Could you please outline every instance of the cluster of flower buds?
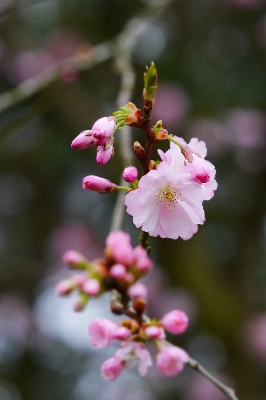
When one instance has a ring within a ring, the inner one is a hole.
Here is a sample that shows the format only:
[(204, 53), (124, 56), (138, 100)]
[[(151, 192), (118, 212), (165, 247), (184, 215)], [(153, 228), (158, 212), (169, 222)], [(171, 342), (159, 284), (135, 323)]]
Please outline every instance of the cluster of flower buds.
[(94, 124), (91, 130), (84, 130), (71, 142), (71, 147), (75, 149), (85, 149), (93, 146), (97, 146), (97, 151), (96, 160), (98, 164), (102, 165), (107, 163), (114, 154), (114, 134), (117, 129), (121, 129), (125, 125), (138, 126), (142, 126), (143, 122), (142, 113), (133, 103), (129, 102), (118, 111), (114, 112), (113, 116), (100, 118)]
[(94, 348), (104, 348), (109, 346), (115, 340), (121, 340), (120, 349), (115, 352), (114, 356), (104, 362), (101, 369), (103, 377), (107, 380), (111, 381), (117, 378), (124, 368), (132, 368), (138, 364), (138, 371), (141, 376), (146, 376), (148, 369), (152, 364), (152, 358), (148, 350), (146, 349), (145, 344), (151, 342), (155, 344), (157, 350), (156, 359), (156, 364), (159, 370), (166, 376), (174, 376), (183, 370), (185, 364), (189, 359), (188, 354), (182, 349), (172, 345), (165, 340), (165, 330), (175, 334), (183, 333), (187, 329), (188, 323), (188, 317), (183, 311), (177, 310), (173, 310), (166, 314), (160, 320), (152, 319), (154, 320), (139, 321), (126, 319), (119, 325), (107, 319), (96, 319), (90, 324), (89, 331), (90, 339)]
[(61, 281), (57, 286), (56, 290), (59, 295), (67, 295), (77, 289), (80, 298), (74, 306), (74, 311), (80, 311), (84, 308), (90, 297), (98, 296), (107, 291), (115, 289), (122, 293), (126, 301), (133, 300), (146, 297), (146, 289), (144, 285), (137, 280), (146, 274), (152, 267), (152, 263), (145, 249), (139, 245), (133, 248), (130, 242), (130, 236), (126, 233), (122, 231), (117, 231), (110, 234), (107, 238), (105, 252), (105, 259), (96, 259), (90, 262), (81, 254), (75, 251), (68, 251), (64, 254), (63, 259), (70, 269), (77, 269), (83, 272), (75, 274), (68, 279)]
[(88, 148), (92, 146), (98, 146), (97, 151), (96, 160), (98, 164), (106, 164), (110, 159), (114, 153), (114, 133), (117, 128), (116, 126), (115, 117), (104, 117), (97, 120), (94, 124), (91, 130), (86, 130), (80, 133), (71, 143), (71, 147), (77, 149), (83, 149)]

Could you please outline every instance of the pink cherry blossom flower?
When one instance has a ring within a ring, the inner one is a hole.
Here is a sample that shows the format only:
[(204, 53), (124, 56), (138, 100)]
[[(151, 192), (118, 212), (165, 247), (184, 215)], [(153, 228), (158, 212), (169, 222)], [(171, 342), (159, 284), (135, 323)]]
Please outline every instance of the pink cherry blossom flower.
[(117, 325), (113, 322), (107, 319), (102, 319), (98, 318), (94, 320), (90, 323), (89, 330), (90, 341), (91, 341), (93, 347), (98, 348), (104, 348), (109, 346), (114, 340), (114, 333), (117, 328)]
[(114, 131), (115, 129), (115, 124), (116, 126), (114, 119), (110, 119), (106, 117), (105, 117), (98, 119), (94, 124), (92, 128), (92, 133), (96, 146), (101, 146), (105, 144), (108, 140)]
[(88, 190), (95, 191), (99, 193), (108, 193), (116, 190), (117, 189), (117, 185), (111, 182), (107, 179), (92, 175), (90, 175), (83, 178), (83, 180), (82, 185), (83, 189)]
[(147, 288), (143, 283), (139, 282), (138, 282), (131, 286), (130, 286), (127, 292), (127, 293), (132, 300), (136, 299), (137, 298), (142, 298), (146, 299), (147, 297)]
[(94, 137), (92, 135), (92, 131), (88, 130), (84, 130), (86, 131), (83, 131), (72, 141), (71, 146), (72, 148), (77, 149), (83, 149), (88, 148), (94, 145), (95, 145)]
[(137, 168), (133, 166), (128, 166), (130, 167), (125, 168), (123, 172), (123, 179), (127, 182), (131, 183), (135, 181), (136, 180), (138, 176), (138, 172)]
[(152, 360), (150, 354), (147, 350), (142, 343), (132, 342), (121, 342), (121, 348), (115, 353), (115, 357), (125, 362), (126, 368), (134, 368), (137, 363), (138, 365), (138, 372), (142, 377), (146, 375), (149, 367), (152, 365)]
[(125, 363), (121, 360), (115, 357), (111, 357), (113, 358), (108, 359), (102, 364), (101, 371), (103, 377), (108, 381), (112, 381), (116, 379), (118, 377), (125, 367)]
[(112, 256), (115, 260), (117, 263), (122, 264), (126, 266), (130, 266), (133, 262), (134, 258), (133, 248), (130, 243), (130, 235), (120, 230), (118, 231), (113, 232), (107, 237), (106, 242), (106, 246), (109, 251), (111, 251)]
[[(129, 192), (125, 197), (125, 203), (128, 213), (133, 216), (133, 223), (139, 228), (150, 234), (151, 236), (176, 239), (180, 237), (185, 240), (191, 238), (193, 234), (197, 231), (197, 224), (203, 224), (205, 219), (204, 212), (202, 205), (203, 197), (203, 191), (202, 186), (190, 180), (190, 173), (183, 172), (183, 168), (175, 169), (165, 161), (159, 164), (156, 170), (152, 170), (140, 179), (138, 189)], [(180, 155), (183, 156), (180, 151)]]
[(172, 310), (163, 316), (160, 321), (165, 329), (172, 333), (177, 334), (183, 333), (187, 328), (188, 324), (188, 318), (186, 314), (183, 311), (179, 310)]
[(89, 327), (89, 334), (91, 342), (93, 347), (98, 348), (103, 348), (107, 347), (116, 339), (125, 340), (130, 336), (130, 332), (126, 327), (122, 327), (107, 319), (98, 318), (98, 319), (93, 320)]
[(159, 370), (165, 375), (170, 377), (176, 375), (182, 371), (184, 367), (184, 363), (188, 362), (189, 358), (188, 354), (182, 349), (178, 347), (170, 345), (166, 345), (157, 353), (156, 360), (156, 364)]

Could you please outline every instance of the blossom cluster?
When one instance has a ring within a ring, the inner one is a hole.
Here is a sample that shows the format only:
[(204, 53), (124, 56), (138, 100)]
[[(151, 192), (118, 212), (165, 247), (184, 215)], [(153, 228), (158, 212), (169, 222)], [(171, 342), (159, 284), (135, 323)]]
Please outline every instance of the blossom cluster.
[[(217, 183), (215, 179), (216, 170), (213, 164), (205, 159), (207, 152), (206, 143), (194, 138), (187, 144), (183, 138), (167, 136), (160, 121), (151, 129), (154, 141), (163, 140), (167, 137), (170, 141), (170, 149), (165, 152), (158, 150), (161, 161), (156, 162), (150, 161), (150, 170), (136, 183), (138, 172), (136, 168), (131, 165), (124, 170), (123, 177), (127, 182), (135, 183), (125, 198), (126, 211), (133, 217), (133, 223), (144, 231), (155, 237), (176, 239), (180, 237), (185, 240), (189, 239), (198, 231), (198, 225), (204, 224), (205, 216), (202, 202), (212, 198), (217, 187)], [(105, 117), (97, 121), (93, 126), (91, 136), (93, 143), (106, 145), (112, 138), (115, 122)], [(117, 190), (122, 188), (106, 179), (90, 175), (84, 178), (82, 185), (84, 189), (107, 193)], [(79, 147), (83, 148), (87, 146), (88, 135), (83, 132), (71, 143), (78, 143)], [(97, 155), (102, 154), (103, 148), (99, 146)]]
[[(106, 164), (114, 153), (114, 133), (125, 125), (140, 128), (144, 133), (146, 144), (145, 150), (139, 142), (134, 142), (133, 148), (144, 175), (138, 180), (138, 169), (130, 165), (123, 170), (123, 179), (127, 182), (127, 186), (120, 186), (102, 177), (91, 175), (84, 177), (82, 184), (83, 189), (103, 194), (121, 190), (127, 191), (124, 202), (128, 214), (132, 216), (134, 225), (151, 236), (175, 239), (181, 238), (187, 240), (197, 232), (198, 226), (204, 223), (205, 217), (203, 202), (212, 198), (217, 187), (215, 167), (205, 159), (207, 152), (206, 144), (193, 137), (187, 145), (184, 139), (170, 135), (163, 125), (162, 120), (157, 121), (154, 126), (150, 127), (151, 113), (156, 96), (157, 82), (157, 71), (153, 62), (145, 71), (143, 94), (144, 102), (143, 113), (130, 101), (110, 116), (98, 119), (90, 130), (83, 131), (72, 141), (71, 148), (82, 149), (97, 146), (97, 164)], [(98, 296), (107, 291), (111, 291), (110, 305), (113, 313), (127, 316), (120, 325), (106, 319), (95, 319), (88, 328), (92, 345), (96, 348), (105, 348), (116, 340), (120, 340), (120, 347), (111, 358), (104, 362), (101, 369), (103, 377), (110, 381), (115, 380), (125, 368), (132, 368), (137, 364), (140, 375), (144, 376), (153, 362), (146, 344), (152, 342), (156, 348), (156, 364), (159, 370), (167, 376), (173, 376), (182, 371), (185, 363), (189, 362), (189, 356), (184, 350), (167, 342), (165, 330), (174, 334), (184, 333), (188, 325), (188, 318), (183, 311), (176, 309), (169, 312), (160, 319), (151, 319), (144, 314), (147, 304), (147, 287), (138, 280), (153, 268), (147, 250), (146, 236), (142, 235), (139, 245), (133, 248), (128, 234), (122, 231), (116, 231), (107, 236), (104, 258), (88, 261), (83, 255), (73, 251), (68, 251), (63, 258), (69, 268), (83, 271), (59, 283), (56, 290), (59, 295), (67, 295), (76, 289), (79, 295), (79, 301), (73, 306), (76, 311), (82, 311), (90, 297)], [(170, 140), (170, 149), (165, 152), (158, 150), (160, 160), (150, 160), (152, 145), (163, 140)]]
[(140, 324), (136, 321), (129, 320), (125, 320), (119, 325), (107, 319), (96, 319), (90, 324), (89, 333), (92, 345), (96, 348), (103, 348), (107, 347), (115, 340), (121, 340), (120, 349), (115, 352), (114, 356), (106, 360), (103, 364), (101, 370), (103, 376), (106, 380), (111, 381), (117, 378), (124, 368), (133, 368), (138, 364), (138, 371), (141, 376), (146, 376), (148, 369), (153, 363), (151, 355), (145, 346), (146, 342), (153, 342), (157, 348), (156, 361), (156, 366), (165, 376), (174, 376), (183, 370), (185, 364), (189, 359), (188, 354), (181, 348), (172, 345), (165, 340), (165, 329), (172, 333), (177, 334), (184, 332), (188, 324), (188, 318), (185, 313), (179, 310), (173, 310), (162, 317), (159, 321), (153, 320)]
[(105, 259), (96, 259), (92, 261), (88, 261), (83, 255), (75, 251), (70, 250), (64, 254), (63, 259), (70, 269), (74, 269), (83, 270), (78, 274), (74, 274), (69, 278), (58, 283), (56, 290), (59, 295), (67, 295), (76, 290), (79, 294), (79, 299), (74, 306), (74, 311), (81, 311), (85, 306), (90, 297), (98, 296), (111, 289), (115, 289), (122, 293), (126, 300), (146, 297), (146, 287), (138, 280), (152, 268), (152, 263), (145, 249), (139, 245), (133, 248), (130, 242), (130, 235), (122, 231), (115, 231), (106, 238)]
[(152, 358), (145, 346), (147, 342), (153, 342), (157, 348), (156, 364), (160, 371), (167, 376), (172, 376), (182, 371), (184, 364), (190, 359), (183, 349), (171, 345), (166, 340), (165, 330), (174, 334), (182, 334), (188, 327), (188, 316), (182, 310), (173, 310), (163, 316), (160, 320), (150, 319), (143, 314), (146, 307), (147, 287), (138, 280), (152, 268), (152, 263), (145, 249), (139, 245), (133, 248), (130, 242), (130, 236), (122, 231), (116, 231), (107, 236), (104, 254), (105, 258), (89, 261), (80, 253), (73, 251), (68, 251), (64, 254), (63, 259), (70, 269), (83, 270), (78, 274), (72, 275), (69, 279), (59, 282), (57, 286), (57, 294), (66, 296), (76, 289), (79, 294), (79, 299), (74, 306), (74, 311), (81, 311), (85, 306), (89, 298), (101, 295), (105, 292), (115, 289), (111, 304), (112, 311), (117, 314), (126, 314), (131, 318), (124, 319), (120, 325), (106, 319), (94, 319), (89, 328), (89, 333), (92, 345), (96, 348), (103, 348), (108, 346), (115, 340), (121, 340), (120, 348), (113, 357), (105, 361), (102, 366), (102, 374), (105, 379), (110, 381), (115, 379), (120, 374), (124, 368), (133, 368), (137, 363), (140, 376), (146, 375), (148, 369), (152, 364)]

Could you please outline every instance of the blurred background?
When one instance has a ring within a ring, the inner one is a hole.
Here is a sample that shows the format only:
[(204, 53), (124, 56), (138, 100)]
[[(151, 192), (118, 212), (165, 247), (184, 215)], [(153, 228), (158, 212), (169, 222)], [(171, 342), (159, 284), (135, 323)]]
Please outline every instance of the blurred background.
[[(121, 157), (118, 150), (106, 166), (96, 166), (95, 148), (79, 151), (70, 148), (71, 141), (84, 129), (90, 129), (95, 120), (117, 109), (116, 101), (121, 81), (113, 58), (103, 54), (104, 60), (90, 67), (85, 58), (84, 68), (78, 68), (64, 60), (89, 53), (93, 46), (112, 39), (123, 30), (126, 23), (131, 23), (131, 35), (135, 33), (134, 26), (143, 10), (154, 17), (137, 39), (131, 54), (136, 80), (132, 101), (142, 109), (142, 85), (144, 66), (154, 60), (159, 72), (159, 85), (152, 121), (162, 119), (168, 132), (182, 136), (188, 141), (194, 136), (205, 141), (208, 148), (208, 158), (217, 168), (218, 189), (211, 201), (205, 202), (206, 222), (190, 241), (153, 238), (152, 258), (157, 266), (146, 280), (150, 295), (149, 315), (159, 317), (172, 308), (184, 309), (190, 317), (190, 326), (187, 332), (179, 337), (169, 337), (174, 343), (182, 347), (224, 382), (235, 388), (240, 400), (265, 400), (266, 396), (266, 186), (266, 0), (189, 0), (157, 1), (163, 8), (155, 18), (156, 1), (104, 0), (0, 0), (0, 92), (9, 94), (0, 97), (0, 400), (95, 400), (119, 399), (136, 400), (226, 400), (225, 396), (210, 383), (188, 368), (176, 378), (165, 378), (153, 368), (144, 380), (134, 371), (126, 371), (114, 383), (106, 383), (100, 376), (100, 364), (113, 354), (117, 346), (95, 351), (90, 345), (87, 332), (89, 322), (97, 316), (108, 317), (108, 296), (91, 302), (83, 313), (74, 313), (72, 309), (75, 296), (65, 299), (57, 298), (55, 290), (56, 282), (69, 275), (61, 260), (62, 254), (69, 249), (81, 251), (90, 259), (101, 256), (105, 238), (109, 231), (116, 194), (104, 195), (82, 191), (81, 181), (84, 176), (94, 173), (118, 183), (121, 175)], [(33, 89), (46, 72), (63, 62), (57, 77), (38, 90)], [(137, 245), (138, 235), (130, 216), (124, 219), (123, 229), (131, 233), (133, 244)], [(22, 102), (15, 86), (27, 91)], [(143, 140), (136, 129), (133, 140)], [(155, 147), (152, 158), (158, 159)]]

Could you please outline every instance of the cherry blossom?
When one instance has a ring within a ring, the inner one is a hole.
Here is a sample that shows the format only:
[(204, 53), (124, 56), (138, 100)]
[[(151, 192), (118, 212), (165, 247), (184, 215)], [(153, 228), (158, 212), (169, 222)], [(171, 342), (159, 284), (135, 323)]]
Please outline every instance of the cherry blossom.
[[(168, 238), (177, 239), (179, 236), (185, 240), (191, 238), (197, 230), (197, 224), (203, 224), (205, 217), (202, 205), (203, 197), (203, 191), (202, 187), (190, 179), (190, 173), (184, 172), (184, 168), (181, 167), (177, 169), (173, 168), (168, 162), (164, 161), (159, 164), (156, 170), (152, 170), (140, 179), (138, 189), (129, 192), (125, 197), (125, 202), (128, 214), (133, 215), (133, 223), (139, 228), (153, 236), (159, 236), (163, 238)], [(180, 151), (179, 157), (181, 161), (183, 156)]]
[(183, 333), (187, 328), (188, 324), (188, 318), (186, 314), (183, 311), (179, 310), (172, 310), (163, 316), (160, 321), (165, 329), (172, 333), (177, 334)]
[(185, 363), (189, 361), (189, 357), (187, 353), (182, 349), (176, 346), (170, 345), (166, 345), (157, 353), (156, 360), (156, 364), (159, 370), (165, 375), (169, 377), (176, 375), (182, 371)]
[(96, 318), (98, 319), (93, 320), (89, 327), (89, 334), (92, 345), (96, 348), (103, 348), (107, 347), (116, 339), (124, 340), (128, 338), (131, 332), (126, 328), (122, 327), (107, 319)]

